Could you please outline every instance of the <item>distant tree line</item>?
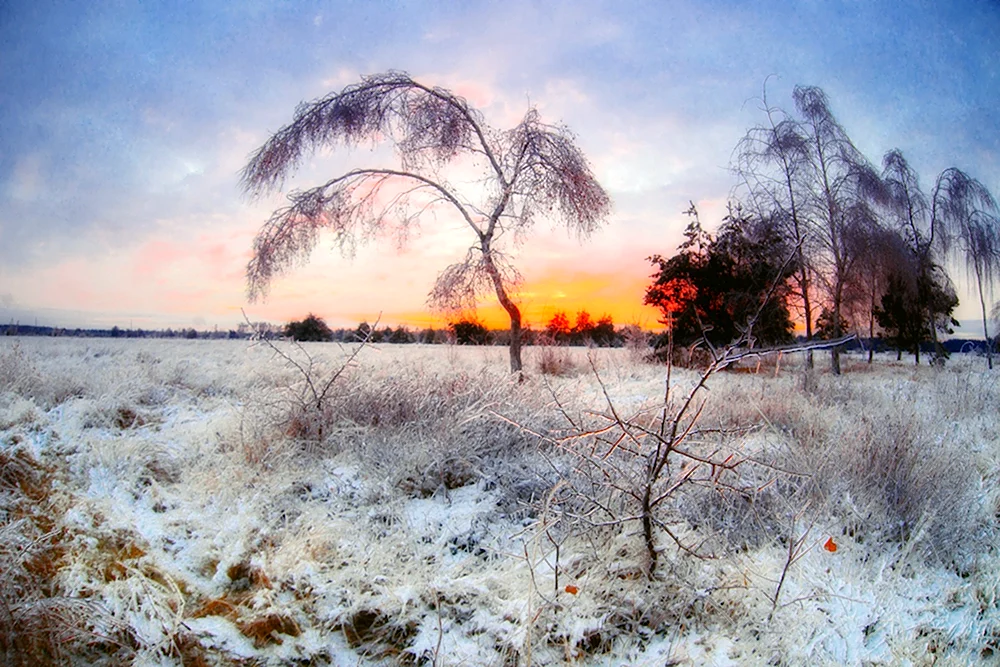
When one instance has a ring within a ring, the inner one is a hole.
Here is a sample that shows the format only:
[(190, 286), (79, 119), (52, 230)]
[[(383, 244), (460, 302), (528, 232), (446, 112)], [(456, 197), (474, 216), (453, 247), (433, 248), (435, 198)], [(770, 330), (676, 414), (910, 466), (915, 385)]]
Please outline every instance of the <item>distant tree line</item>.
[[(200, 331), (191, 328), (173, 329), (141, 329), (127, 328), (93, 329), (22, 325), (14, 323), (0, 326), (0, 336), (84, 337), (89, 338), (160, 338), (214, 340), (226, 339), (247, 340), (253, 335), (262, 335), (273, 340), (284, 336), (288, 325), (281, 326), (267, 323), (255, 323), (252, 328), (244, 324), (236, 329)], [(507, 345), (508, 330), (491, 330), (475, 320), (464, 319), (453, 323), (446, 328), (410, 329), (404, 326), (376, 328), (370, 340), (377, 343), (406, 344)], [(574, 336), (571, 324), (569, 336), (552, 336), (553, 332), (566, 332), (565, 325), (569, 320), (565, 313), (556, 313), (545, 328), (540, 330), (525, 328), (526, 343), (530, 345), (564, 344), (569, 345), (623, 346), (626, 341), (639, 340), (654, 344), (664, 336), (641, 330), (636, 324), (614, 328), (614, 338)], [(372, 330), (369, 324), (363, 322), (359, 327), (331, 329), (330, 342), (348, 343), (363, 340), (366, 331)], [(941, 344), (947, 353), (976, 351), (985, 352), (983, 341), (952, 339)], [(876, 339), (865, 343), (877, 351), (893, 347), (884, 340)]]
[[(805, 339), (838, 339), (850, 332), (873, 341), (880, 337), (897, 350), (913, 353), (918, 364), (921, 350), (928, 344), (937, 358), (947, 353), (939, 338), (958, 324), (951, 316), (959, 301), (946, 267), (947, 261), (963, 265), (981, 306), (984, 344), (990, 369), (995, 342), (990, 333), (987, 310), (1000, 268), (1000, 210), (991, 192), (975, 178), (952, 166), (937, 176), (929, 193), (899, 150), (886, 152), (879, 169), (857, 148), (834, 115), (823, 90), (800, 85), (793, 90), (794, 113), (769, 105), (765, 91), (759, 103), (763, 121), (746, 132), (734, 149), (732, 170), (739, 180), (727, 215), (714, 236), (703, 230), (693, 203), (687, 212), (691, 217), (684, 241), (673, 256), (653, 255), (647, 259), (656, 267), (644, 301), (658, 308), (675, 344), (692, 345), (702, 341), (716, 346), (734, 340), (751, 325), (753, 345), (776, 346), (791, 339), (793, 320), (803, 323)], [(839, 346), (831, 350), (831, 369), (840, 373)]]
[(34, 336), (57, 337), (118, 338), (173, 338), (196, 339), (237, 339), (250, 337), (249, 331), (243, 328), (226, 330), (197, 330), (193, 328), (181, 328), (176, 330), (172, 328), (159, 329), (125, 328), (115, 326), (108, 328), (73, 328), (31, 325), (23, 325), (19, 323), (10, 323), (6, 325), (0, 325), (0, 336)]
[[(412, 329), (402, 325), (376, 327), (364, 321), (352, 328), (331, 328), (321, 316), (310, 313), (304, 318), (280, 325), (264, 322), (242, 323), (235, 329), (202, 331), (191, 328), (172, 329), (98, 328), (67, 328), (14, 324), (0, 325), (0, 336), (51, 336), (109, 338), (245, 339), (260, 335), (273, 340), (282, 337), (304, 342), (332, 342), (347, 343), (365, 340), (373, 343), (410, 344), (509, 345), (510, 329), (491, 329), (473, 316), (460, 317), (443, 328), (431, 327)], [(557, 311), (544, 328), (535, 330), (526, 325), (522, 331), (522, 343), (529, 345), (587, 345), (609, 347), (622, 345), (626, 337), (634, 337), (638, 327), (631, 325), (617, 328), (608, 314), (594, 320), (587, 310), (577, 311), (572, 323), (564, 311)]]
[[(310, 313), (305, 319), (290, 322), (284, 326), (281, 335), (299, 341), (313, 341), (346, 343), (365, 340), (374, 343), (409, 344), (509, 345), (510, 329), (491, 329), (470, 315), (453, 321), (445, 328), (410, 329), (404, 326), (375, 328), (365, 321), (354, 328), (331, 329), (321, 317)], [(623, 345), (626, 338), (633, 337), (638, 327), (632, 324), (617, 329), (609, 315), (602, 316), (595, 321), (586, 309), (576, 313), (572, 323), (564, 311), (557, 311), (544, 328), (536, 330), (525, 324), (520, 334), (522, 343), (528, 345), (565, 345), (615, 347)]]

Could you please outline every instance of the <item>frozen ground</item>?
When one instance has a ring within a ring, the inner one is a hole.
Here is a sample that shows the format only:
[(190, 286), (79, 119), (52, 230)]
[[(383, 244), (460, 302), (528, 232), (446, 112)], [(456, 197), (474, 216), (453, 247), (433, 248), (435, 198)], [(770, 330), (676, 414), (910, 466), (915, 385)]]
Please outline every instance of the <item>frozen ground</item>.
[[(665, 368), (643, 363), (630, 350), (559, 351), (560, 376), (537, 373), (542, 350), (528, 349), (526, 382), (509, 381), (504, 348), (367, 346), (322, 393), (350, 351), (330, 345), (270, 348), (232, 341), (94, 340), (0, 338), (0, 645), (13, 664), (311, 665), (422, 664), (446, 665), (965, 664), (995, 660), (1000, 647), (998, 513), (1000, 375), (978, 359), (953, 359), (942, 371), (880, 357), (873, 368), (850, 358), (840, 379), (827, 374), (823, 356), (808, 378), (797, 359), (710, 377), (698, 425), (704, 431), (684, 444), (711, 460), (746, 461), (735, 469), (671, 463), (665, 474), (656, 541), (659, 563), (652, 577), (639, 528), (628, 516), (631, 497), (609, 470), (641, 470), (643, 452), (605, 451), (593, 424), (606, 424), (612, 409), (630, 424), (651, 424), (664, 404)], [(697, 374), (674, 369), (672, 401), (695, 385)]]

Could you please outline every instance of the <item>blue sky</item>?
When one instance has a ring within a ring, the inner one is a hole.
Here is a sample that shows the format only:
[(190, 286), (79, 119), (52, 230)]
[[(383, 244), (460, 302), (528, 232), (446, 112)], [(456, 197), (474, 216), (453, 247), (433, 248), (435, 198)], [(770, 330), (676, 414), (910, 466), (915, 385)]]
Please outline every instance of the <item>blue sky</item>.
[[(26, 2), (0, 2), (0, 319), (68, 326), (235, 326), (244, 306), (254, 319), (281, 321), (315, 310), (333, 323), (351, 323), (383, 312), (384, 320), (418, 325), (427, 318), (424, 300), (438, 271), (459, 257), (467, 239), (456, 238), (456, 228), (438, 220), (402, 254), (392, 246), (367, 248), (350, 262), (322, 243), (309, 263), (277, 282), (267, 303), (247, 305), (242, 277), (253, 235), (282, 197), (247, 202), (238, 191), (238, 172), (250, 152), (290, 119), (296, 105), (354, 82), (362, 75), (396, 69), (463, 94), (499, 128), (515, 124), (531, 104), (547, 119), (567, 123), (615, 201), (615, 211), (605, 230), (584, 243), (541, 225), (516, 260), (525, 276), (527, 309), (538, 320), (555, 309), (613, 310), (617, 320), (652, 321), (640, 304), (651, 253), (669, 253), (677, 244), (688, 199), (699, 203), (705, 224), (715, 225), (735, 182), (728, 169), (731, 151), (747, 128), (762, 120), (755, 101), (767, 76), (769, 101), (791, 109), (791, 88), (798, 83), (821, 86), (855, 143), (873, 160), (897, 146), (919, 171), (926, 189), (942, 169), (957, 165), (1000, 194), (1000, 5), (994, 2), (281, 2)], [(315, 157), (291, 184), (306, 186), (351, 166), (392, 160), (391, 152), (362, 150)], [(974, 298), (963, 290), (962, 317), (975, 318)]]

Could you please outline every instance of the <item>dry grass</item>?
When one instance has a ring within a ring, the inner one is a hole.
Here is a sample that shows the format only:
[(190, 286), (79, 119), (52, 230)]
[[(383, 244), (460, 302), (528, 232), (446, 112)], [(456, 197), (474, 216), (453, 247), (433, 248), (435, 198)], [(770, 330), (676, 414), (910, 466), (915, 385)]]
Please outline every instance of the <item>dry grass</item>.
[[(962, 664), (995, 657), (1000, 641), (997, 521), (1000, 505), (1000, 444), (996, 419), (1000, 382), (973, 360), (956, 359), (940, 370), (879, 358), (874, 368), (848, 356), (843, 377), (829, 376), (820, 365), (807, 384), (797, 358), (713, 377), (691, 450), (744, 462), (700, 476), (661, 506), (658, 519), (709, 560), (690, 555), (659, 531), (660, 575), (650, 581), (643, 572), (643, 548), (629, 528), (567, 502), (569, 490), (585, 493), (595, 479), (553, 441), (565, 432), (565, 415), (592, 418), (611, 402), (629, 419), (642, 419), (662, 401), (664, 373), (629, 350), (565, 350), (575, 373), (530, 375), (522, 384), (509, 381), (503, 349), (373, 345), (339, 378), (321, 412), (303, 412), (295, 373), (270, 353), (235, 342), (24, 340), (0, 340), (0, 576), (0, 649), (7, 664), (366, 664), (579, 664), (700, 662), (886, 664), (935, 659)], [(341, 367), (343, 351), (319, 345), (308, 348), (320, 377)], [(694, 371), (674, 370), (677, 394), (694, 385)]]
[(533, 350), (538, 373), (549, 376), (566, 377), (579, 373), (581, 369), (572, 352), (568, 347), (551, 344), (547, 344)]

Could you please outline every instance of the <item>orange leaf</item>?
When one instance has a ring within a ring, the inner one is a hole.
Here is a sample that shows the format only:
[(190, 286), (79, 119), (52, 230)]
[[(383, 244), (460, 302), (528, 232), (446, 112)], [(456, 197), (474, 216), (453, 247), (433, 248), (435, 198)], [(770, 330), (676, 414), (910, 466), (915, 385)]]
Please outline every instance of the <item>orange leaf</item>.
[(572, 595), (577, 595), (579, 591), (578, 587), (574, 585), (570, 584), (565, 586), (565, 591), (568, 593)]
[(831, 553), (837, 552), (838, 547), (831, 536), (824, 544), (824, 549)]

